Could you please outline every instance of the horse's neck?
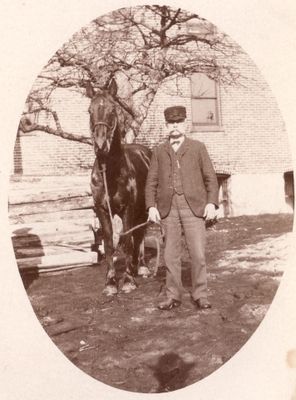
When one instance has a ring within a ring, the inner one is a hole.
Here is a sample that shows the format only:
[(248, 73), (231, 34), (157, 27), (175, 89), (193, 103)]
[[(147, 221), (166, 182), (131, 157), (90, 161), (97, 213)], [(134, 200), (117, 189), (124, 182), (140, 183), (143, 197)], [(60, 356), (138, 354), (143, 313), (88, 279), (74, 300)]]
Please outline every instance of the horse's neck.
[(115, 190), (117, 179), (120, 175), (124, 162), (125, 164), (124, 150), (123, 146), (121, 142), (121, 132), (117, 129), (116, 129), (113, 136), (108, 154), (107, 159), (106, 169), (108, 184), (111, 187)]
[(110, 149), (108, 153), (108, 154), (110, 157), (111, 158), (115, 157), (117, 158), (122, 156), (123, 154), (123, 146), (121, 141), (122, 133), (119, 129), (120, 128), (116, 127), (112, 140), (110, 145)]

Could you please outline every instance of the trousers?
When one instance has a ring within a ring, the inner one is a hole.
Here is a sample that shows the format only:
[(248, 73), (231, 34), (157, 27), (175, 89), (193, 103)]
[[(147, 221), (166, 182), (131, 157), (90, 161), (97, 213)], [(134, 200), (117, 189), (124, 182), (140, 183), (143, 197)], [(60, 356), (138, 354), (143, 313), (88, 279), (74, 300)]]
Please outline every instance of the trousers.
[(181, 301), (184, 290), (182, 282), (181, 264), (182, 248), (182, 230), (184, 233), (185, 239), (191, 261), (191, 276), (192, 284), (191, 297), (195, 300), (207, 297), (207, 275), (205, 257), (206, 231), (204, 219), (194, 215), (187, 202), (184, 195), (174, 194), (170, 211), (167, 217), (162, 219), (164, 230), (165, 238), (164, 255), (164, 259), (166, 267), (166, 291), (167, 297), (173, 299)]

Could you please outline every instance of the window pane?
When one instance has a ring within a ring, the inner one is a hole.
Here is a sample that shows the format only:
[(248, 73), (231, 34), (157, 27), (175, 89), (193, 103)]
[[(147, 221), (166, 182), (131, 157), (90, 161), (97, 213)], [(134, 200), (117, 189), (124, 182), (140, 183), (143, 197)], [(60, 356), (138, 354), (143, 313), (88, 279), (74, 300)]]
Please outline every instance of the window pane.
[(204, 74), (198, 73), (192, 75), (191, 79), (192, 85), (192, 96), (195, 97), (212, 97), (212, 98), (216, 97), (216, 85), (215, 81), (209, 78)]
[(214, 99), (192, 99), (192, 120), (193, 124), (201, 124), (214, 125), (218, 124), (216, 105), (216, 100)]

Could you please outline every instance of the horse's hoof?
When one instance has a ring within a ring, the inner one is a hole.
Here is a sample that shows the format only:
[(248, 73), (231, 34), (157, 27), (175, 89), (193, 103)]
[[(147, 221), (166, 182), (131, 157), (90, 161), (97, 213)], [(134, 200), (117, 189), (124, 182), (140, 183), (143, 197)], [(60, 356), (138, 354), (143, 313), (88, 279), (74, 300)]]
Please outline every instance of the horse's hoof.
[(150, 276), (151, 274), (150, 269), (149, 271), (148, 267), (144, 266), (140, 266), (138, 270), (138, 275), (144, 277), (142, 278), (146, 278)]
[(107, 295), (105, 296), (109, 296), (116, 295), (118, 292), (117, 287), (112, 285), (112, 286), (110, 285), (108, 286), (106, 286), (103, 291), (103, 294)]
[(137, 285), (135, 283), (131, 282), (127, 282), (123, 284), (121, 291), (125, 293), (129, 293), (136, 289), (137, 287)]

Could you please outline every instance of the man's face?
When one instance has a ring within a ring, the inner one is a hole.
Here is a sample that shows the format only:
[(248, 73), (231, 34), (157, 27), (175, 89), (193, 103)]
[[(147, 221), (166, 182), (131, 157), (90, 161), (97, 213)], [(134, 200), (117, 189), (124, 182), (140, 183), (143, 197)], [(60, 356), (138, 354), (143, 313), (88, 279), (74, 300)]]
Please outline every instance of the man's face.
[(176, 122), (166, 122), (166, 126), (167, 132), (170, 136), (176, 136), (180, 134), (185, 134), (186, 132), (186, 120), (182, 120), (184, 121)]

